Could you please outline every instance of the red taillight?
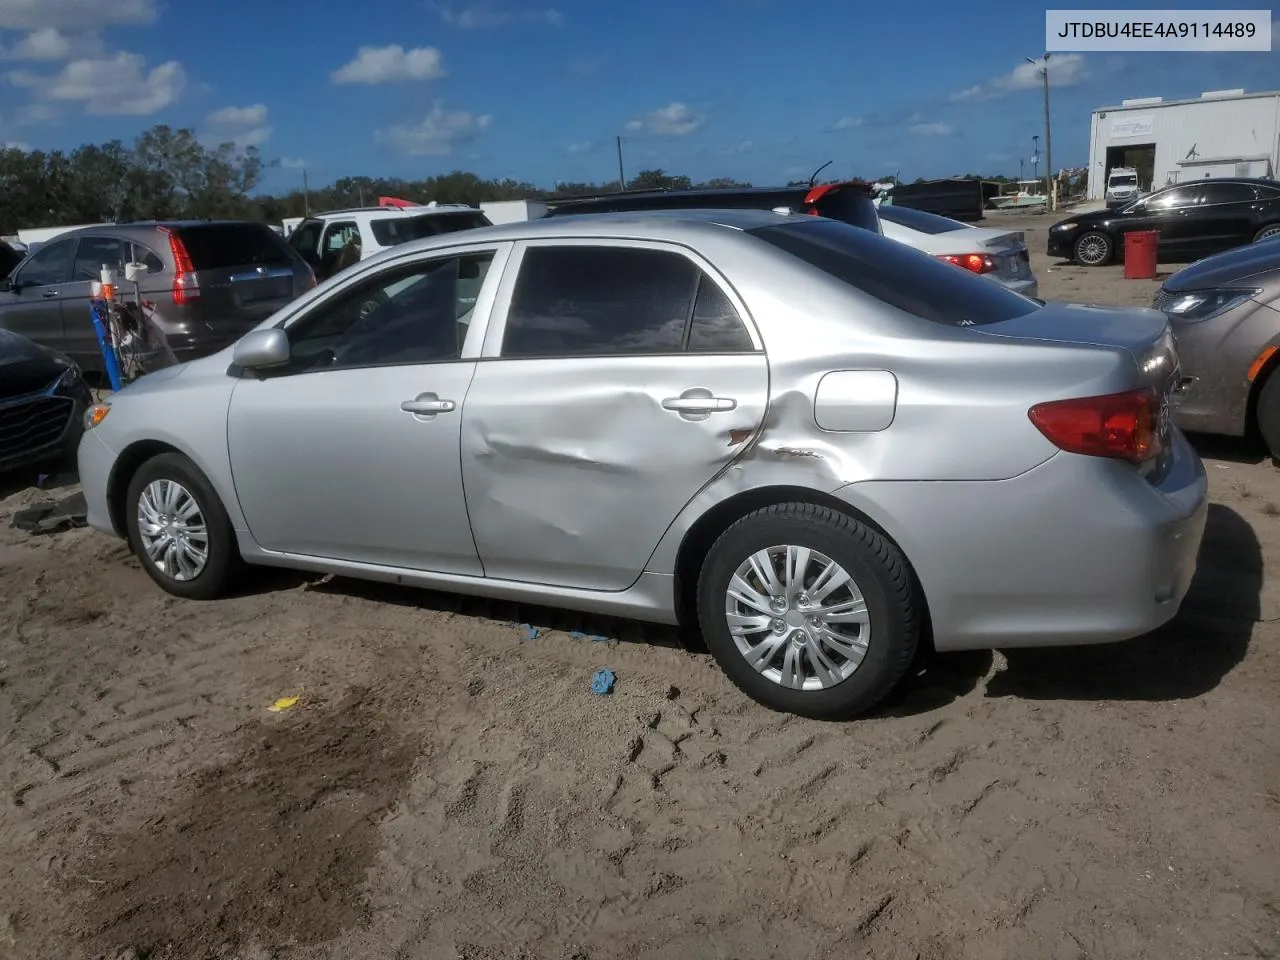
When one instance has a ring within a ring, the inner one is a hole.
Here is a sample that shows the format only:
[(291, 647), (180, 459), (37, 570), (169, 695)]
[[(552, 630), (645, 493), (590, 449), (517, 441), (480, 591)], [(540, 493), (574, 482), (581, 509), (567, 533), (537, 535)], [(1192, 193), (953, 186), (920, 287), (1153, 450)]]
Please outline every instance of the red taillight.
[(200, 298), (200, 293), (193, 263), (185, 245), (179, 236), (170, 230), (168, 234), (171, 254), (173, 259), (175, 272), (172, 290), (172, 301), (174, 305), (186, 305)]
[(1141, 463), (1157, 455), (1163, 449), (1160, 434), (1160, 400), (1153, 391), (1143, 389), (1109, 395), (1053, 401), (1039, 404), (1030, 409), (1029, 416), (1034, 425), (1056, 446), (1064, 451), (1084, 455), (1122, 459), (1135, 463)]
[(939, 255), (938, 259), (966, 269), (979, 274), (994, 272), (998, 269), (998, 265), (991, 257), (981, 254), (967, 254), (963, 255)]

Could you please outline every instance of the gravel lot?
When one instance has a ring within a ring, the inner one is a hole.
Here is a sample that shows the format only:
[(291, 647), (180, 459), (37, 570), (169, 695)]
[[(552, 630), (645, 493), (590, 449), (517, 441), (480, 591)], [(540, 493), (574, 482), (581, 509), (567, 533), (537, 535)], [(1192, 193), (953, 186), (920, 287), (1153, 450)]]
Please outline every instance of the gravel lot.
[[(1214, 501), (1195, 587), (1177, 621), (1155, 635), (1117, 646), (940, 657), (875, 718), (841, 726), (787, 718), (754, 706), (727, 683), (709, 659), (664, 630), (342, 581), (263, 573), (251, 595), (206, 605), (165, 598), (120, 543), (82, 528), (36, 538), (9, 526), (14, 510), (76, 489), (34, 490), (30, 477), (0, 477), (0, 956), (16, 958), (622, 958), (874, 958), (878, 960), (1273, 957), (1280, 953), (1280, 588), (1264, 571), (1280, 557), (1280, 472), (1245, 444), (1203, 441)], [(1006, 217), (1028, 232), (1045, 298), (1148, 304), (1156, 284), (1049, 262), (1041, 253), (1047, 217)], [(620, 678), (613, 697), (590, 695), (591, 672), (608, 664)], [(281, 696), (300, 696), (297, 707), (274, 714), (266, 708)]]

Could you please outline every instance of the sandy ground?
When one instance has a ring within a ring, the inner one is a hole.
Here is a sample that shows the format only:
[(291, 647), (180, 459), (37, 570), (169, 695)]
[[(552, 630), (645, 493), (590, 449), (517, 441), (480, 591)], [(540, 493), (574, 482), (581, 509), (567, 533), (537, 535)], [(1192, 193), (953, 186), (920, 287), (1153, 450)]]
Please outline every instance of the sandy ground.
[[(288, 958), (859, 958), (886, 960), (1273, 957), (1280, 951), (1280, 583), (1264, 574), (1280, 557), (1280, 472), (1244, 444), (1203, 442), (1214, 502), (1194, 590), (1176, 621), (1156, 635), (1111, 647), (939, 657), (872, 720), (828, 725), (768, 713), (736, 693), (708, 659), (664, 630), (360, 584), (263, 573), (250, 594), (221, 603), (189, 604), (162, 596), (119, 542), (81, 528), (38, 538), (9, 527), (14, 510), (76, 489), (36, 490), (21, 476), (0, 483), (0, 958)], [(1024, 217), (1045, 297), (1146, 304), (1156, 285), (1045, 261), (1042, 217)], [(613, 696), (592, 696), (590, 674), (607, 664), (620, 678)], [(297, 707), (274, 714), (266, 708), (281, 696), (300, 696)]]

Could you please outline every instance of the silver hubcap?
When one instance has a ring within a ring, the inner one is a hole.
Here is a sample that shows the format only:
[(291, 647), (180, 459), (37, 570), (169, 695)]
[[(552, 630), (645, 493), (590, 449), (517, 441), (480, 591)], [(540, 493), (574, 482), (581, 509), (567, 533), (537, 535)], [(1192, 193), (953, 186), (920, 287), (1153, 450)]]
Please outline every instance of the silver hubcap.
[(1101, 263), (1107, 255), (1107, 243), (1103, 238), (1094, 236), (1082, 240), (1077, 249), (1077, 258), (1086, 265), (1095, 265)]
[(830, 688), (852, 676), (864, 658), (871, 638), (870, 620), (865, 601), (853, 578), (835, 561), (810, 548), (788, 545), (769, 547), (750, 556), (733, 574), (726, 596), (726, 620), (738, 651), (755, 670), (774, 682), (791, 689), (810, 691)]
[(1257, 239), (1260, 241), (1269, 239), (1280, 236), (1280, 227), (1274, 227), (1263, 230)]
[(141, 543), (150, 562), (165, 575), (176, 581), (191, 581), (202, 572), (208, 561), (208, 536), (206, 524), (197, 501), (185, 487), (173, 480), (162, 479), (151, 482), (143, 491), (138, 501), (138, 526)]

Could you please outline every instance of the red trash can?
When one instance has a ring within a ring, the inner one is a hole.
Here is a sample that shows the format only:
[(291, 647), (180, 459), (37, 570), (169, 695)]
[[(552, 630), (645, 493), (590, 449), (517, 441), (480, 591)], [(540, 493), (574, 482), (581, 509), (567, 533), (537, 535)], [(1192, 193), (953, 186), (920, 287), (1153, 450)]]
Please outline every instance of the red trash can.
[(1159, 233), (1155, 231), (1131, 231), (1124, 234), (1125, 245), (1124, 250), (1124, 278), (1129, 279), (1155, 279), (1157, 275), (1158, 247)]

